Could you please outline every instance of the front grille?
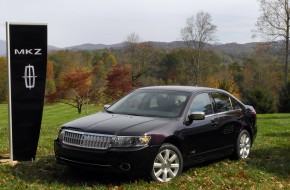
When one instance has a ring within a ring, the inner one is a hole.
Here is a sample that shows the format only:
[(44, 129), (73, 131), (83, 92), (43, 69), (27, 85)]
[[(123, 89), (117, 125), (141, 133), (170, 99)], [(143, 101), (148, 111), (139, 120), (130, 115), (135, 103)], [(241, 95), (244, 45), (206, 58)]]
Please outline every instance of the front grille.
[(111, 145), (111, 141), (113, 136), (111, 135), (98, 134), (81, 132), (77, 131), (68, 130), (64, 130), (64, 132), (63, 143), (68, 145), (80, 147), (96, 149), (108, 149)]

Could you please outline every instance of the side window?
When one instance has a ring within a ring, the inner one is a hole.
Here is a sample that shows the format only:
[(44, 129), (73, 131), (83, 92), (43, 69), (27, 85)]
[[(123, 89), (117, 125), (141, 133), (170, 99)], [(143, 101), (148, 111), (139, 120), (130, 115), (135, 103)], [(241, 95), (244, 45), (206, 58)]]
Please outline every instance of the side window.
[(234, 110), (238, 110), (243, 108), (242, 107), (239, 102), (232, 98), (231, 97), (232, 106)]
[(212, 103), (211, 98), (210, 98), (208, 93), (201, 93), (203, 94), (198, 94), (193, 100), (190, 107), (189, 111), (190, 113), (195, 112), (204, 112), (206, 116), (213, 113)]
[(229, 111), (233, 109), (231, 103), (230, 99), (226, 94), (218, 93), (212, 93), (212, 96), (215, 102), (216, 108), (218, 113), (219, 112), (224, 112)]

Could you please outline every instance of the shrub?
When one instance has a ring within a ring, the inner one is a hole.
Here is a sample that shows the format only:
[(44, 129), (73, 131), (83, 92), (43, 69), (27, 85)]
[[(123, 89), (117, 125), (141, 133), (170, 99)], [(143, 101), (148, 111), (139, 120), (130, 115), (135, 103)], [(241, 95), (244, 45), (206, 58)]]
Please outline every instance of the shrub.
[(273, 96), (266, 90), (262, 88), (255, 88), (247, 94), (247, 100), (246, 102), (254, 107), (258, 114), (259, 113), (274, 113), (276, 110)]
[(279, 95), (279, 103), (278, 108), (279, 112), (288, 113), (290, 113), (290, 82), (288, 82), (282, 89)]

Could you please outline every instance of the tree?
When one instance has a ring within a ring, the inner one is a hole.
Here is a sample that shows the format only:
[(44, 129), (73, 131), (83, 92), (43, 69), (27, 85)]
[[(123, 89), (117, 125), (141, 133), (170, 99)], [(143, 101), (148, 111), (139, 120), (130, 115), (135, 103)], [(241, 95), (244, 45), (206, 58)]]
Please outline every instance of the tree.
[(290, 113), (290, 82), (288, 82), (282, 89), (279, 95), (280, 95), (279, 98), (279, 112)]
[(222, 89), (227, 91), (234, 95), (236, 97), (240, 99), (241, 98), (236, 84), (233, 76), (232, 71), (228, 70), (226, 71), (224, 71), (216, 73), (211, 76), (208, 77), (208, 83), (210, 87)]
[(117, 65), (113, 67), (111, 71), (108, 75), (107, 78), (107, 87), (105, 91), (105, 95), (107, 96), (107, 101), (110, 102), (111, 102), (120, 98), (125, 94), (131, 91), (132, 90), (130, 70), (130, 66), (128, 65)]
[(76, 105), (66, 101), (62, 103), (65, 103), (74, 107), (78, 109), (78, 113), (81, 113), (82, 109), (83, 106), (88, 104), (89, 100), (90, 100), (91, 90), (91, 72), (88, 71), (83, 68), (78, 68), (73, 71), (75, 72), (68, 73), (63, 75), (61, 80), (62, 82), (62, 89), (65, 93), (67, 99), (72, 99), (76, 104)]
[(0, 72), (1, 70), (0, 75), (0, 101), (1, 103), (6, 102), (7, 102), (8, 98), (8, 71), (7, 62), (6, 58), (2, 57), (0, 57)]
[(171, 52), (173, 53), (167, 53), (163, 58), (160, 64), (159, 70), (158, 73), (159, 77), (164, 81), (166, 85), (173, 84), (175, 84), (178, 77), (177, 73), (179, 60), (178, 55), (176, 52)]
[(127, 38), (124, 43), (125, 43), (125, 54), (127, 55), (127, 59), (125, 63), (129, 63), (131, 66), (131, 79), (132, 85), (133, 87), (137, 87), (139, 86), (138, 79), (143, 76), (148, 74), (156, 70), (157, 64), (158, 66), (156, 59), (158, 59), (158, 56), (156, 56), (156, 51), (154, 47), (149, 43), (142, 43), (141, 44), (139, 35), (135, 33), (131, 33)]
[(55, 79), (54, 68), (53, 64), (50, 60), (49, 62), (48, 60), (47, 65), (46, 82), (46, 89), (45, 91), (46, 95), (55, 93), (56, 91)]
[[(193, 70), (192, 70), (195, 76), (195, 84), (198, 85), (199, 83), (200, 73), (201, 67), (201, 63), (204, 56), (202, 54), (207, 44), (212, 41), (216, 38), (215, 34), (217, 30), (217, 26), (212, 24), (212, 19), (210, 14), (202, 11), (201, 11), (197, 13), (195, 17), (193, 16), (189, 17), (186, 21), (186, 25), (181, 31), (181, 36), (184, 42), (184, 43), (189, 51), (192, 52), (192, 59), (191, 61)], [(190, 51), (193, 47), (196, 51), (197, 52), (191, 51)]]
[(277, 110), (275, 110), (274, 99), (268, 91), (263, 88), (259, 87), (257, 87), (255, 88), (250, 90), (250, 91), (247, 95), (247, 102), (248, 104), (253, 106), (257, 112), (258, 113), (273, 113)]
[(260, 3), (260, 8), (261, 14), (256, 23), (256, 27), (253, 31), (254, 35), (253, 36), (259, 35), (265, 38), (269, 41), (279, 41), (283, 42), (282, 48), (284, 56), (285, 64), (285, 85), (288, 80), (288, 71), (289, 49), (289, 37), (290, 17), (290, 13), (289, 4), (288, 0), (258, 0)]

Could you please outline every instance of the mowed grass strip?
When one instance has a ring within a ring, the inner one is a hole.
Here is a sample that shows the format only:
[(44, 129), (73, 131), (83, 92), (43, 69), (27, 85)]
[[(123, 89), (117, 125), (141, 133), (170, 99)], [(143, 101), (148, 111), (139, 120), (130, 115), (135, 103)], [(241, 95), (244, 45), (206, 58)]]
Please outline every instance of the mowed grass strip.
[[(88, 171), (73, 169), (55, 163), (53, 149), (53, 141), (56, 137), (60, 126), (65, 123), (79, 117), (94, 113), (103, 108), (91, 104), (89, 108), (89, 113), (78, 114), (76, 108), (63, 104), (50, 105), (45, 106), (42, 125), (37, 154), (37, 158), (33, 163), (29, 162), (24, 162), (20, 163), (15, 166), (4, 165), (0, 165), (0, 189), (133, 189), (195, 189), (281, 189), (290, 189), (290, 114), (270, 114), (258, 115), (258, 134), (249, 159), (242, 161), (235, 161), (225, 158), (186, 168), (181, 176), (167, 183), (153, 183), (144, 178), (133, 176), (110, 174), (104, 174), (100, 172)], [(8, 140), (7, 105), (0, 105), (0, 154), (8, 154)]]

